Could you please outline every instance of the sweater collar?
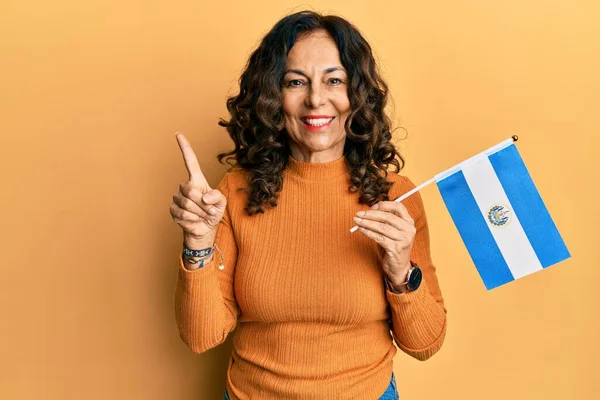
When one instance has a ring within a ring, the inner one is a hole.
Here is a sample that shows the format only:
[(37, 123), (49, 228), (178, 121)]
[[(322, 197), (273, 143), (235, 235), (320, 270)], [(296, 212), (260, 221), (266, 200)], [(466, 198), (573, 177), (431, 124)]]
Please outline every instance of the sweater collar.
[(288, 161), (287, 168), (288, 172), (303, 179), (316, 181), (319, 180), (324, 180), (345, 175), (349, 172), (349, 170), (346, 164), (346, 157), (344, 156), (336, 160), (324, 163), (317, 163), (305, 162), (297, 160), (290, 155)]

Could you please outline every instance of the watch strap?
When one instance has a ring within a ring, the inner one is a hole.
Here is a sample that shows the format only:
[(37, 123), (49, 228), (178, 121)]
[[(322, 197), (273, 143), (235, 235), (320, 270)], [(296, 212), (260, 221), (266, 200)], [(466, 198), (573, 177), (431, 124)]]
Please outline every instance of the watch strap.
[(401, 294), (410, 292), (416, 290), (418, 287), (413, 290), (411, 290), (409, 283), (412, 274), (414, 270), (419, 268), (418, 265), (411, 260), (411, 267), (408, 272), (407, 277), (405, 282), (400, 285), (400, 291), (395, 290), (391, 282), (386, 275), (384, 279), (387, 289), (391, 292), (397, 294)]

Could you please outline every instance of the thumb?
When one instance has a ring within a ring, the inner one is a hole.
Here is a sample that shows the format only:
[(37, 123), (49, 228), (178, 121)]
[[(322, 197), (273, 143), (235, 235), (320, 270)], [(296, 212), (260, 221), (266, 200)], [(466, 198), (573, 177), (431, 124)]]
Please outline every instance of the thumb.
[(202, 199), (204, 203), (208, 205), (212, 205), (222, 211), (226, 208), (227, 201), (226, 197), (217, 189), (213, 189), (203, 195)]

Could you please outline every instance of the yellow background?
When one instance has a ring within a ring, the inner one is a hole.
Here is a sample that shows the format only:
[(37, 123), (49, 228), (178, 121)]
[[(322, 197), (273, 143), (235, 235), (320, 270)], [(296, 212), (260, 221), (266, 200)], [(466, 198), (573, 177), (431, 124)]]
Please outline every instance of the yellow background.
[(226, 117), (225, 97), (235, 92), (237, 78), (251, 50), (276, 21), (288, 12), (308, 8), (342, 15), (356, 24), (373, 46), (394, 99), (393, 120), (409, 132), (395, 131), (397, 142), (408, 163), (404, 172), (417, 184), (448, 167), (517, 133), (518, 147), (573, 257), (569, 260), (495, 290), (486, 291), (434, 184), (422, 190), (432, 233), (432, 251), (447, 304), (449, 325), (446, 343), (439, 353), (423, 364), (399, 353), (394, 362), (401, 399), (597, 399), (600, 392), (597, 376), (600, 336), (597, 203), (600, 87), (600, 7), (596, 1), (352, 1), (315, 1), (308, 5), (289, 1), (236, 2), (30, 1), (4, 0), (0, 4), (0, 159), (2, 216), (0, 269), (0, 399), (221, 399), (231, 341), (203, 355), (193, 355), (178, 337), (172, 303), (181, 233), (168, 211), (172, 196), (187, 176), (173, 133), (181, 129), (190, 139), (210, 183), (216, 186), (225, 171), (214, 156), (232, 146), (224, 130), (216, 125), (219, 117)]

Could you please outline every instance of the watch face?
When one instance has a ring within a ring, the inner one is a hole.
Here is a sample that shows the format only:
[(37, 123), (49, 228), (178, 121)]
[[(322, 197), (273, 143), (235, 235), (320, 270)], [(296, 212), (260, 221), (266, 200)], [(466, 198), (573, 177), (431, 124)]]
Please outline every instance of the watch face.
[(407, 283), (407, 285), (410, 291), (413, 291), (419, 288), (420, 285), (422, 280), (422, 273), (421, 269), (417, 266), (415, 264), (415, 267), (411, 273), (409, 279)]

